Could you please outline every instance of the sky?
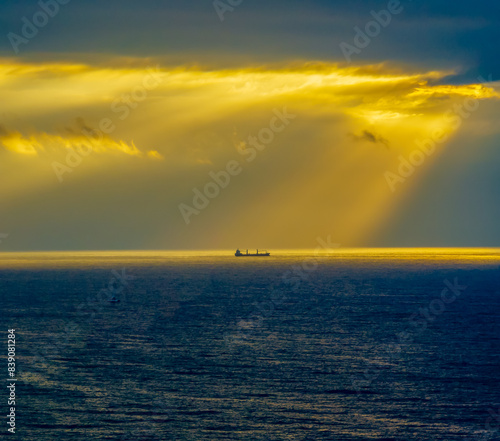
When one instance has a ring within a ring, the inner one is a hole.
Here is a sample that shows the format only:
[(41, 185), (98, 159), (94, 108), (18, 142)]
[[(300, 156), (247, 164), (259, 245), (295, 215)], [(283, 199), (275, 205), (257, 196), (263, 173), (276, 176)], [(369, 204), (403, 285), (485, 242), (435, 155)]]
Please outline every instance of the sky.
[(499, 6), (497, 2), (425, 1), (285, 1), (237, 0), (153, 1), (41, 0), (0, 3), (0, 251), (74, 250), (315, 248), (319, 237), (347, 247), (499, 247), (500, 241), (498, 191), (500, 187), (500, 127), (497, 122), (500, 108)]

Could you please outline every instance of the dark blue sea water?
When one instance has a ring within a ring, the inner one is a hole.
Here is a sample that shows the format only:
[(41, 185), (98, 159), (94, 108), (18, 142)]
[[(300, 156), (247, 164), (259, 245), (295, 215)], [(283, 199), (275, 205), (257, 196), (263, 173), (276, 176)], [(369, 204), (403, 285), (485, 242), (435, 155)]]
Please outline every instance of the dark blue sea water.
[[(330, 256), (318, 256), (311, 252), (275, 254), (268, 258), (238, 258), (222, 253), (106, 253), (0, 254), (0, 311), (6, 356), (7, 328), (16, 328), (17, 385), (16, 392), (16, 435), (7, 433), (6, 417), (2, 423), (1, 436), (25, 440), (490, 440), (500, 439), (500, 257), (498, 250), (338, 251)], [(7, 388), (2, 387), (2, 411), (7, 415)], [(113, 304), (108, 301), (113, 295), (121, 302)], [(6, 357), (1, 368), (7, 374)]]

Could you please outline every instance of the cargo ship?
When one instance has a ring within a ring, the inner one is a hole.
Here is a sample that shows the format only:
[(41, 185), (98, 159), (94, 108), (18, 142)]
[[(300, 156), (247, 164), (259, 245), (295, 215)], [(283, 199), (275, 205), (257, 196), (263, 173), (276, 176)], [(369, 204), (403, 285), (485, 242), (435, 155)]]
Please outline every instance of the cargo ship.
[(259, 257), (270, 256), (270, 253), (265, 250), (264, 250), (261, 252), (257, 249), (256, 253), (249, 253), (247, 249), (246, 252), (247, 253), (243, 253), (238, 249), (237, 248), (235, 255), (237, 257)]

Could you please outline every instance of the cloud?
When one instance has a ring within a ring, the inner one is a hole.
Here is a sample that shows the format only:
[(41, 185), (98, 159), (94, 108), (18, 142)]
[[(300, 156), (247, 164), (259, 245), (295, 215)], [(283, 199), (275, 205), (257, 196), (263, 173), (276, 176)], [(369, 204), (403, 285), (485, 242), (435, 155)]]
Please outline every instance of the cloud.
[[(498, 98), (492, 88), (436, 84), (451, 71), (419, 71), (408, 67), (382, 64), (364, 66), (324, 63), (297, 63), (257, 67), (245, 64), (229, 69), (164, 66), (159, 70), (163, 80), (156, 88), (141, 92), (149, 68), (156, 60), (130, 59), (123, 63), (113, 59), (108, 64), (32, 63), (0, 59), (0, 93), (7, 111), (1, 115), (0, 140), (0, 171), (7, 186), (0, 188), (0, 201), (6, 212), (6, 229), (24, 224), (30, 233), (23, 236), (24, 247), (50, 247), (53, 242), (69, 248), (229, 247), (243, 239), (270, 247), (309, 246), (313, 236), (334, 234), (337, 242), (357, 245), (389, 216), (398, 200), (389, 190), (383, 172), (398, 169), (400, 155), (408, 157), (418, 142), (427, 139), (438, 129), (451, 141), (459, 128), (444, 115), (466, 99), (478, 100), (481, 109), (497, 105)], [(192, 204), (195, 189), (201, 190), (231, 161), (237, 160), (243, 168), (187, 229), (177, 207), (180, 202)], [(273, 140), (259, 149), (253, 163), (235, 147), (250, 144), (249, 138), (269, 133), (275, 109), (285, 109), (296, 116), (287, 128), (274, 133)], [(60, 184), (50, 165), (52, 160), (60, 162), (70, 149), (89, 148), (94, 152)], [(436, 155), (426, 161), (419, 171), (432, 167)], [(419, 182), (417, 171), (403, 191)], [(373, 145), (398, 146), (387, 153)], [(438, 144), (441, 152), (453, 147), (447, 142)], [(46, 207), (67, 207), (64, 214)], [(490, 130), (492, 121), (481, 121)]]
[(148, 151), (147, 156), (154, 159), (164, 159), (164, 158), (159, 152), (155, 150), (150, 150), (152, 151)]
[[(51, 155), (72, 150), (90, 152), (100, 154), (118, 153), (136, 157), (144, 156), (144, 153), (137, 148), (133, 142), (127, 143), (121, 140), (115, 140), (108, 136), (97, 139), (77, 133), (70, 133), (64, 136), (42, 132), (34, 133), (28, 135), (24, 135), (17, 131), (9, 131), (4, 127), (0, 127), (0, 142), (4, 149), (12, 153), (31, 156), (39, 156), (50, 157)], [(146, 156), (157, 159), (161, 157), (158, 152), (149, 151)]]
[[(112, 0), (105, 3), (92, 1), (82, 3), (74, 2), (61, 8), (60, 15), (26, 45), (21, 46), (23, 53), (31, 52), (43, 56), (58, 52), (63, 58), (75, 54), (120, 54), (124, 56), (160, 56), (165, 53), (165, 41), (169, 41), (168, 52), (182, 60), (179, 64), (191, 60), (198, 62), (226, 59), (250, 59), (258, 63), (274, 60), (307, 59), (343, 59), (338, 43), (353, 41), (355, 26), (363, 27), (371, 19), (370, 10), (378, 11), (386, 6), (374, 1), (316, 0), (305, 3), (278, 1), (270, 3), (256, 0), (237, 7), (226, 15), (224, 23), (220, 22), (212, 2), (199, 0), (189, 2), (171, 1), (147, 6), (128, 0)], [(482, 0), (474, 3), (474, 8), (467, 7), (467, 3), (436, 1), (431, 4), (419, 2), (401, 2), (405, 8), (357, 58), (362, 63), (385, 60), (422, 66), (455, 66), (480, 68), (483, 74), (493, 73), (498, 78), (499, 64), (494, 55), (499, 33), (496, 19), (497, 11), (490, 1)], [(39, 8), (31, 2), (18, 2), (15, 8), (6, 3), (2, 10), (2, 23), (6, 31), (21, 33), (23, 15), (30, 19)], [(14, 54), (7, 38), (0, 40), (0, 51)], [(128, 36), (127, 44), (123, 44), (124, 29)], [(254, 31), (258, 23), (260, 32)]]
[(351, 138), (355, 140), (356, 141), (363, 141), (372, 143), (377, 144), (381, 144), (389, 148), (389, 141), (383, 137), (367, 130), (363, 130), (362, 134), (360, 135), (350, 134)]

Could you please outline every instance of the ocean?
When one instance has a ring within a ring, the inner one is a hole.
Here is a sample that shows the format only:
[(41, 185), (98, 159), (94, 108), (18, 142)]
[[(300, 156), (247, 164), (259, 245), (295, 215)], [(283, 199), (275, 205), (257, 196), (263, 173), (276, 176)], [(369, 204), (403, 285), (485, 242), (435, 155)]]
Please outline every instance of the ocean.
[[(234, 251), (200, 252), (120, 252), (0, 253), (1, 322), (4, 334), (4, 382), (7, 386), (7, 330), (15, 329), (15, 434), (7, 432), (9, 418), (3, 418), (2, 436), (23, 440), (176, 440), (470, 440), (500, 440), (500, 249), (337, 250), (320, 255), (313, 250), (273, 251), (270, 257), (234, 258)], [(5, 417), (9, 414), (7, 387), (0, 396)], [(108, 302), (114, 296), (120, 303)]]

